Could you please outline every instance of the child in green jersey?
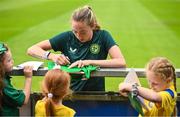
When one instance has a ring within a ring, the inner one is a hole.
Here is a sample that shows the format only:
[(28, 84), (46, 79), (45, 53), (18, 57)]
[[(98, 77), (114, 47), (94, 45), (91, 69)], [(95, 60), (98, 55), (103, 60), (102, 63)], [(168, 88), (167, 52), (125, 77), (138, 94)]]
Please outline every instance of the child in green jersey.
[(24, 68), (25, 82), (24, 86), (24, 90), (19, 90), (15, 89), (11, 83), (11, 78), (8, 73), (12, 71), (14, 62), (12, 58), (12, 55), (10, 50), (7, 46), (2, 43), (0, 43), (0, 116), (19, 116), (19, 107), (20, 107), (25, 104), (27, 104), (30, 96), (31, 83), (32, 75), (32, 68), (31, 66), (27, 66)]

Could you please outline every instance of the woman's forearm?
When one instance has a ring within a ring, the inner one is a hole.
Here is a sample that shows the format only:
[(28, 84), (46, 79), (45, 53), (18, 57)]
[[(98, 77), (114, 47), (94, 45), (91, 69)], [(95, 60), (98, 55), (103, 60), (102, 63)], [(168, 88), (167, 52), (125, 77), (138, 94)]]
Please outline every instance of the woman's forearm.
[(38, 58), (42, 58), (40, 59), (45, 58), (46, 49), (47, 50), (53, 49), (51, 47), (50, 41), (49, 43), (49, 40), (45, 40), (45, 41), (40, 42), (35, 45), (31, 46), (33, 47), (28, 48), (27, 53), (28, 55)]
[(41, 58), (42, 59), (44, 54), (46, 51), (35, 45), (31, 47), (27, 50), (27, 54), (36, 58)]
[(119, 58), (115, 59), (103, 60), (83, 60), (88, 62), (90, 63), (88, 64), (95, 65), (102, 67), (126, 67), (126, 64), (124, 60)]

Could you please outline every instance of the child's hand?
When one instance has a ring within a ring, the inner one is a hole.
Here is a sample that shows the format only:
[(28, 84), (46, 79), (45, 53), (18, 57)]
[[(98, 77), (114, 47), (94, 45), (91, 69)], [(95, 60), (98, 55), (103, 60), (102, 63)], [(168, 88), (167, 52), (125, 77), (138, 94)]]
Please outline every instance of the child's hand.
[(25, 66), (24, 69), (24, 74), (26, 78), (32, 78), (33, 72), (33, 67), (31, 66)]
[(119, 93), (124, 96), (127, 97), (128, 92), (132, 91), (131, 90), (131, 86), (132, 87), (130, 83), (120, 83), (119, 86)]

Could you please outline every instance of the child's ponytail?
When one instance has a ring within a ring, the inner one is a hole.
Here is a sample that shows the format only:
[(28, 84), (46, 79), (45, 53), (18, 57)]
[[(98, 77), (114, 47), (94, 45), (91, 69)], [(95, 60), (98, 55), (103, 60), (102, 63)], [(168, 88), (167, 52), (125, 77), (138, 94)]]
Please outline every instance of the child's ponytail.
[[(49, 116), (47, 117), (51, 116), (55, 116), (54, 110), (54, 106), (52, 98), (53, 95), (50, 93), (49, 92), (46, 99), (45, 108), (46, 112), (46, 116)], [(50, 95), (52, 96), (49, 96)]]
[[(175, 69), (172, 65), (173, 73), (173, 82), (175, 90), (176, 91), (177, 91), (176, 82), (176, 78)], [(173, 113), (173, 116), (177, 116), (177, 109), (176, 105), (175, 105)]]

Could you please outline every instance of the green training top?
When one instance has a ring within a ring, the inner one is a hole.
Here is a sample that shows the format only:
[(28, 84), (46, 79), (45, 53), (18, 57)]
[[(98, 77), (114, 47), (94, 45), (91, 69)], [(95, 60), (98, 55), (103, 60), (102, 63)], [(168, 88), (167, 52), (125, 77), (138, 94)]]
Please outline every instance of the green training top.
[(0, 112), (0, 116), (19, 116), (19, 111), (18, 107), (21, 107), (23, 104), (25, 99), (25, 95), (23, 91), (21, 90), (17, 90), (12, 86), (10, 78), (11, 78), (10, 76), (6, 75), (5, 74), (4, 83), (5, 87), (3, 89), (3, 95), (2, 104), (2, 108)]
[[(115, 43), (112, 37), (107, 31), (103, 30), (93, 31), (93, 36), (91, 40), (87, 42), (80, 42), (73, 33), (72, 31), (68, 31), (60, 34), (49, 40), (53, 50), (56, 51), (61, 51), (64, 55), (69, 57), (71, 63), (72, 63), (78, 60), (104, 60), (107, 58), (108, 52), (111, 47), (115, 45)], [(72, 76), (71, 85), (71, 89), (75, 91), (104, 91), (105, 89), (105, 85), (104, 78), (102, 77), (91, 78), (87, 80), (72, 80), (76, 78), (81, 79), (82, 79), (82, 75), (74, 75)]]

